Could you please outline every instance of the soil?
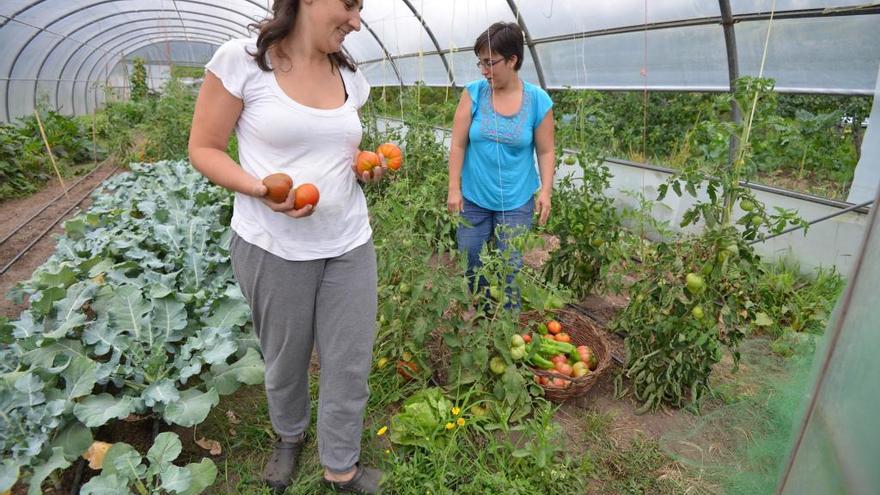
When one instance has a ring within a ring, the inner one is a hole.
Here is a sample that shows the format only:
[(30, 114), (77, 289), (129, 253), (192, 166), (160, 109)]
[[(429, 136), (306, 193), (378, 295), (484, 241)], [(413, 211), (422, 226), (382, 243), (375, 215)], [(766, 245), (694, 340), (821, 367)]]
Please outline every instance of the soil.
[[(64, 188), (57, 178), (49, 181), (43, 189), (28, 197), (11, 199), (0, 202), (0, 240), (17, 229), (19, 225), (47, 205), (52, 204), (46, 210), (39, 214), (11, 237), (0, 245), (0, 267), (4, 266), (22, 251), (35, 238), (53, 223), (72, 205), (78, 203), (80, 208), (74, 208), (53, 226), (51, 230), (34, 245), (0, 277), (0, 316), (5, 316), (11, 319), (16, 318), (27, 306), (27, 301), (19, 305), (5, 297), (16, 283), (29, 279), (36, 268), (43, 264), (54, 251), (56, 243), (55, 236), (63, 232), (62, 221), (72, 217), (91, 203), (91, 197), (87, 196), (84, 200), (80, 201), (90, 191), (117, 171), (114, 163), (104, 162), (93, 174), (87, 177), (73, 177), (65, 179), (65, 184), (69, 190), (66, 198), (64, 194)], [(93, 169), (90, 165), (82, 170), (83, 176)], [(74, 186), (81, 178), (83, 180)]]

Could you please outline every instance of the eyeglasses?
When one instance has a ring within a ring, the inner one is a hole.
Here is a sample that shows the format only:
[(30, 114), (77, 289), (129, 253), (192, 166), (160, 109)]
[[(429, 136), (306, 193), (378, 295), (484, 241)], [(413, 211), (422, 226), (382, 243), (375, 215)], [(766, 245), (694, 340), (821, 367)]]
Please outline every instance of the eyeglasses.
[(486, 61), (479, 60), (476, 64), (477, 68), (480, 69), (485, 68), (489, 68), (504, 60), (504, 56), (494, 61), (490, 60)]

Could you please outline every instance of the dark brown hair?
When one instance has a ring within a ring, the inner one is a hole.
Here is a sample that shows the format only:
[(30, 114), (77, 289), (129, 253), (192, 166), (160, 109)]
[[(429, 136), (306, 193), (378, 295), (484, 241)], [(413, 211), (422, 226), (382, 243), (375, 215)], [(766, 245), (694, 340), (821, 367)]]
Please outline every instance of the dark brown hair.
[[(257, 53), (249, 53), (255, 60), (262, 71), (271, 71), (267, 61), (267, 51), (274, 46), (283, 59), (288, 57), (278, 43), (288, 35), (293, 28), (300, 6), (300, 0), (274, 0), (272, 10), (272, 16), (267, 18), (260, 22), (250, 24), (248, 27), (259, 32), (256, 43)], [(343, 51), (328, 54), (334, 67), (344, 67), (352, 71), (356, 71), (356, 66), (352, 59)]]
[(496, 22), (485, 31), (477, 37), (474, 46), (474, 52), (479, 56), (481, 51), (487, 49), (494, 53), (498, 53), (508, 60), (515, 55), (517, 58), (514, 68), (517, 72), (523, 64), (524, 38), (523, 31), (517, 23)]

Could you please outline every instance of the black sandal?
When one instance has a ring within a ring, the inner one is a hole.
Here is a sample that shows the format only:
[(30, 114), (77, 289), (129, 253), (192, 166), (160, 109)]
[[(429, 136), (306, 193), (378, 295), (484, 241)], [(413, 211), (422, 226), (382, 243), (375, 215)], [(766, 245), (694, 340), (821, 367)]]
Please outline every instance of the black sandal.
[(377, 469), (365, 467), (362, 467), (359, 462), (356, 466), (356, 471), (352, 479), (346, 482), (333, 482), (323, 477), (323, 483), (330, 489), (335, 492), (344, 493), (351, 493), (367, 495), (380, 494), (381, 490), (380, 485), (383, 472)]
[(277, 494), (283, 493), (291, 483), (292, 476), (296, 468), (298, 456), (302, 450), (305, 443), (305, 434), (299, 442), (284, 442), (280, 440), (275, 443), (273, 450), (264, 468), (262, 480)]

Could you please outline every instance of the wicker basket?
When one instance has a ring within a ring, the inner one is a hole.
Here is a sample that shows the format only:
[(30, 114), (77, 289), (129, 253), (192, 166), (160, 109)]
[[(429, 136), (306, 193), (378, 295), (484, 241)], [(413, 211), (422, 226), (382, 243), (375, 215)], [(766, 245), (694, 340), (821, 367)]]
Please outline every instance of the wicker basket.
[[(560, 378), (569, 382), (569, 386), (562, 388), (551, 386), (542, 385), (546, 398), (557, 403), (561, 403), (571, 398), (585, 395), (590, 388), (596, 383), (601, 375), (610, 367), (611, 361), (609, 346), (606, 339), (592, 321), (572, 310), (566, 309), (561, 309), (556, 312), (555, 319), (561, 323), (564, 331), (571, 337), (571, 343), (577, 346), (584, 345), (588, 346), (596, 356), (598, 363), (596, 369), (582, 377), (567, 377), (552, 370), (546, 370), (535, 368), (531, 368), (536, 375), (551, 378)], [(534, 312), (522, 313), (521, 320), (522, 324), (531, 326), (535, 322), (542, 319), (538, 313)]]

